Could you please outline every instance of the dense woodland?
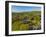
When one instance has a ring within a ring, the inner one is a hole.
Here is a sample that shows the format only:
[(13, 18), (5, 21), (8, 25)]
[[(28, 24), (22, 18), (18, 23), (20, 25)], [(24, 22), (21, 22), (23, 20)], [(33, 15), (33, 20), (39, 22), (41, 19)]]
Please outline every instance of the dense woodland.
[(12, 12), (12, 31), (19, 31), (22, 30), (20, 31), (25, 30), (40, 30), (41, 28), (41, 12), (39, 11), (33, 11), (31, 12), (22, 12), (18, 13)]

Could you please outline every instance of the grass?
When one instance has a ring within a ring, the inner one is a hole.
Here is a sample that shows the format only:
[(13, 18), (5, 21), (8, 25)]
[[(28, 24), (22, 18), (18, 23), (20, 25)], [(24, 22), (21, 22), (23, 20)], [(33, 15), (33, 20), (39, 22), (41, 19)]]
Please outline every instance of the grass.
[(20, 31), (25, 30), (37, 30), (41, 29), (41, 22), (40, 24), (41, 20), (40, 22), (41, 18), (41, 11), (33, 11), (31, 12), (26, 12), (18, 13), (12, 12), (12, 31), (18, 31), (22, 30)]

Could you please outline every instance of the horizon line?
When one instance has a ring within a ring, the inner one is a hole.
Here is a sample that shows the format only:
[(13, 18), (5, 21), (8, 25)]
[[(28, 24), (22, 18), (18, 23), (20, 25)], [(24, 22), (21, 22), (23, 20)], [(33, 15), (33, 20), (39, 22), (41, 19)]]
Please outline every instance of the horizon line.
[[(31, 11), (14, 11), (15, 12), (33, 12)], [(13, 12), (13, 11), (12, 11), (12, 12)]]

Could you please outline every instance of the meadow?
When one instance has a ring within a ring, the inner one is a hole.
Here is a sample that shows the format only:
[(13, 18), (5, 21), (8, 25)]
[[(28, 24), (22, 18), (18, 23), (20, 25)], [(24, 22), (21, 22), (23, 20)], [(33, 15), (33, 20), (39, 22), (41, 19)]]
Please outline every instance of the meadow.
[(22, 31), (27, 30), (25, 31), (30, 30), (40, 30), (41, 28), (41, 11), (28, 11), (30, 12), (26, 11), (28, 12), (23, 12), (15, 13), (17, 12), (12, 12), (12, 31)]

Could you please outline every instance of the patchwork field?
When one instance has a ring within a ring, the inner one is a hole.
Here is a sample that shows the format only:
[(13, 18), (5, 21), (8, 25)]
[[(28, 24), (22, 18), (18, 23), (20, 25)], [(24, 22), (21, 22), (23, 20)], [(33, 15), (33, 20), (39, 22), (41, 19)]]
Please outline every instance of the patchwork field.
[(40, 30), (41, 28), (41, 11), (34, 11), (30, 12), (22, 12), (18, 13), (12, 12), (12, 31), (18, 31), (31, 30)]

